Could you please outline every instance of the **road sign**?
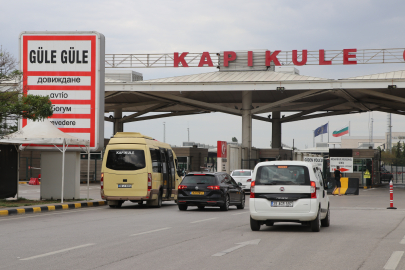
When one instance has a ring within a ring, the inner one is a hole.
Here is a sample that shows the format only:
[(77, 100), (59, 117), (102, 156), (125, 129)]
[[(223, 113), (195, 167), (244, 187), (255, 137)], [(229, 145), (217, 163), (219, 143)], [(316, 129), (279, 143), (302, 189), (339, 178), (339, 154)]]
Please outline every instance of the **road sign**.
[(330, 172), (334, 172), (337, 168), (338, 165), (340, 169), (339, 170), (344, 173), (353, 173), (353, 157), (330, 157)]
[[(63, 132), (82, 139), (90, 140), (90, 147), (92, 151), (98, 151), (103, 148), (104, 136), (104, 70), (105, 40), (102, 34), (95, 32), (50, 32), (24, 32), (20, 34), (20, 62), (23, 73), (23, 88), (24, 94), (29, 94), (49, 96), (52, 103), (53, 115), (49, 120)], [(38, 145), (31, 145), (27, 148), (36, 149), (50, 149), (54, 146)], [(20, 122), (20, 128), (25, 127), (30, 120), (24, 119)], [(76, 146), (71, 146), (68, 148), (82, 149)]]

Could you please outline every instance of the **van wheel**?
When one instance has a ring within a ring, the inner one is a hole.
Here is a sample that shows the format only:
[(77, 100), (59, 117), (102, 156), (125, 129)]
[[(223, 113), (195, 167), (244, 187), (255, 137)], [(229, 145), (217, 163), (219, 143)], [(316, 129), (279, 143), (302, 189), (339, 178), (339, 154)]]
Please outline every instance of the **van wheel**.
[(252, 231), (259, 231), (260, 229), (261, 224), (260, 223), (259, 221), (252, 219), (252, 217), (250, 217), (250, 226)]
[(160, 191), (158, 195), (157, 202), (157, 206), (156, 204), (155, 208), (160, 208), (162, 205), (162, 191)]
[(315, 220), (311, 221), (311, 230), (314, 232), (319, 232), (320, 230), (321, 225), (320, 214), (320, 208), (319, 208), (317, 216)]
[(324, 227), (329, 227), (330, 225), (330, 211), (328, 206), (327, 213), (326, 217), (322, 220), (321, 221), (321, 226)]
[(143, 201), (138, 201), (138, 205), (143, 205)]
[(186, 211), (188, 207), (187, 205), (178, 205), (179, 210), (182, 211)]
[(219, 208), (223, 211), (227, 211), (229, 210), (230, 200), (229, 195), (226, 195), (225, 201), (223, 206), (222, 206)]

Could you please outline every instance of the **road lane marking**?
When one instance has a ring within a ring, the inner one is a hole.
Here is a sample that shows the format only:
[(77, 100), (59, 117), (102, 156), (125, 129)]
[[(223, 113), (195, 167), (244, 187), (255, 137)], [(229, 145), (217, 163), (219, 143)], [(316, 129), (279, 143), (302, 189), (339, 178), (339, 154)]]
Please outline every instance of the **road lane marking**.
[(400, 244), (405, 244), (405, 235), (404, 237), (400, 242)]
[(222, 256), (227, 254), (238, 249), (248, 245), (258, 245), (261, 239), (256, 239), (254, 240), (248, 241), (240, 243), (237, 243), (237, 246), (231, 248), (215, 254), (211, 256)]
[(160, 231), (169, 229), (172, 227), (165, 227), (167, 228), (163, 228), (150, 231), (140, 233), (129, 235), (131, 236), (135, 236), (140, 235), (147, 234)]
[(388, 270), (395, 270), (399, 263), (404, 253), (404, 251), (394, 251), (389, 259), (385, 265), (383, 269)]
[(189, 223), (193, 223), (191, 224), (196, 223), (197, 223), (211, 220), (216, 219), (218, 218), (210, 218), (208, 219), (199, 220), (195, 221)]
[(244, 211), (244, 212), (233, 214), (231, 215), (238, 215), (248, 213), (248, 211)]
[(91, 244), (87, 244), (74, 247), (61, 250), (51, 252), (39, 255), (26, 258), (19, 260), (29, 260), (44, 257), (60, 253), (65, 252), (72, 250), (86, 247), (91, 246), (96, 244), (92, 243), (89, 243)]

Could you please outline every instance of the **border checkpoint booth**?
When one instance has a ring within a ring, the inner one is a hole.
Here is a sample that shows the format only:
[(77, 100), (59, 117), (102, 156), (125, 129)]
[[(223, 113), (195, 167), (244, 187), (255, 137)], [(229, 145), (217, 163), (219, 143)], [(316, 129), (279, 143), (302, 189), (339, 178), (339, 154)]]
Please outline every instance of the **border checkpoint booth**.
[[(69, 145), (76, 145), (84, 148), (88, 155), (88, 164), (90, 161), (90, 153), (89, 141), (72, 136), (61, 131), (52, 124), (47, 118), (42, 121), (30, 122), (23, 128), (16, 132), (5, 136), (0, 140), (0, 144), (11, 144), (20, 145), (19, 150), (21, 151), (30, 145), (49, 145), (53, 146), (63, 154), (53, 151), (45, 151), (41, 153), (41, 173), (42, 177), (40, 191), (41, 199), (61, 199), (61, 204), (65, 198), (76, 199), (80, 198), (80, 154), (78, 151), (65, 153)], [(87, 200), (89, 200), (89, 166), (88, 166), (87, 187)], [(18, 175), (16, 180), (17, 188), (17, 199), (18, 197)]]

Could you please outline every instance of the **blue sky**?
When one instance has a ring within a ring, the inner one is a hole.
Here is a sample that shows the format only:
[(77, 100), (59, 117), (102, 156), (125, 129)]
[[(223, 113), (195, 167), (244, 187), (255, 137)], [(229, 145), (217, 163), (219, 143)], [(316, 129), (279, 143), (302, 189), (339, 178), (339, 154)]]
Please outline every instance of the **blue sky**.
[[(253, 0), (247, 1), (186, 1), (182, 0), (172, 1), (47, 1), (0, 1), (2, 9), (0, 20), (2, 26), (0, 44), (5, 49), (18, 56), (18, 37), (21, 31), (98, 31), (106, 36), (106, 53), (171, 53), (176, 51), (200, 52), (204, 51), (215, 52), (226, 50), (251, 50), (258, 49), (281, 50), (303, 49), (314, 50), (340, 50), (346, 48), (369, 49), (392, 48), (404, 48), (405, 2), (393, 0), (389, 1), (368, 1), (364, 0), (350, 1), (268, 1)], [(177, 117), (125, 124), (125, 131), (136, 131), (144, 133), (159, 140), (163, 140), (163, 122), (166, 122), (166, 142), (178, 145), (187, 140), (187, 128), (190, 128), (190, 139), (199, 143), (215, 144), (217, 140), (230, 140), (233, 136), (241, 140), (241, 121), (239, 117), (218, 113), (213, 113), (206, 115)], [(387, 129), (385, 113), (374, 112), (348, 116), (339, 116), (282, 124), (283, 143), (292, 145), (293, 138), (298, 148), (312, 147), (312, 131), (329, 121), (332, 131), (341, 128), (351, 120), (351, 135), (368, 136), (370, 117), (374, 119), (374, 136), (383, 136)], [(304, 75), (336, 79), (405, 69), (403, 64), (380, 64), (376, 65), (335, 66), (309, 66), (299, 67), (300, 73)], [(157, 78), (215, 71), (215, 68), (139, 69), (135, 71), (143, 73), (145, 80)], [(271, 124), (253, 120), (253, 147), (269, 147), (271, 136)], [(405, 131), (404, 116), (393, 115), (393, 131)], [(112, 133), (111, 123), (106, 123), (105, 137), (110, 137)], [(341, 141), (332, 137), (331, 141)]]

